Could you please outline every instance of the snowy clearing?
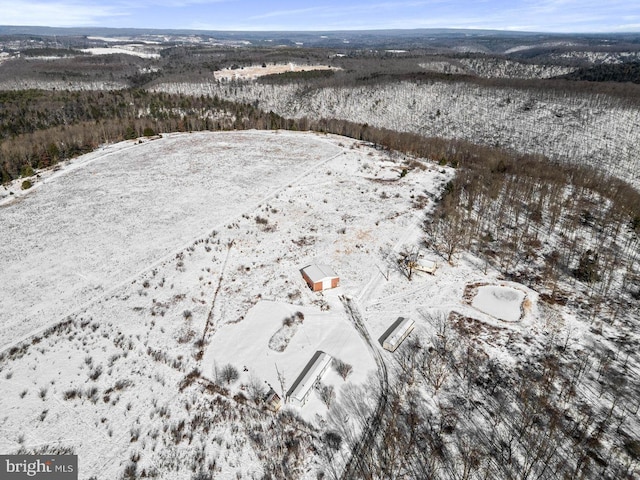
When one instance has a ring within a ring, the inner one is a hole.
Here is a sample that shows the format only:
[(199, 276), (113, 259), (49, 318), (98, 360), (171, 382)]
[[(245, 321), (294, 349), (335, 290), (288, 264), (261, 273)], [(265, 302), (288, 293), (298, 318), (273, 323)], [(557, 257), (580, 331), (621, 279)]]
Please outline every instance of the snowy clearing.
[[(230, 362), (238, 368), (241, 384), (248, 385), (253, 378), (265, 382), (279, 393), (278, 371), (283, 375), (289, 388), (315, 352), (320, 350), (353, 366), (353, 374), (348, 377), (350, 382), (362, 383), (370, 372), (375, 369), (375, 364), (366, 345), (346, 319), (339, 302), (332, 302), (334, 306), (329, 312), (322, 312), (316, 307), (302, 307), (281, 302), (261, 301), (250, 310), (242, 322), (225, 325), (217, 332), (204, 357), (204, 365), (216, 365), (218, 369), (225, 364)], [(269, 341), (272, 334), (282, 328), (283, 320), (297, 312), (303, 312), (304, 318), (283, 352), (277, 352), (268, 347)], [(308, 402), (301, 410), (303, 418), (308, 421), (313, 421), (316, 415), (326, 413), (327, 408), (316, 395), (312, 394)], [(324, 377), (322, 384), (333, 385), (337, 392), (346, 382), (330, 369)], [(204, 372), (204, 374), (213, 378), (212, 372)], [(339, 293), (333, 291), (332, 295), (335, 299)]]
[[(274, 366), (282, 367), (287, 390), (316, 350), (321, 350), (350, 365), (353, 371), (344, 379), (331, 367), (322, 377), (323, 388), (339, 401), (345, 388), (362, 383), (376, 368), (370, 350), (382, 348), (366, 341), (351, 324), (338, 296), (374, 299), (381, 282), (403, 291), (408, 285), (400, 273), (391, 269), (394, 248), (415, 240), (418, 233), (414, 196), (435, 196), (450, 178), (453, 171), (340, 137), (308, 133), (250, 131), (170, 135), (142, 144), (125, 142), (78, 159), (14, 201), (1, 206), (3, 258), (0, 281), (11, 289), (1, 305), (4, 344), (34, 334), (3, 353), (0, 367), (3, 451), (42, 446), (72, 448), (79, 455), (82, 477), (116, 478), (135, 457), (137, 471), (163, 478), (192, 478), (192, 465), (206, 466), (222, 478), (241, 475), (258, 477), (280, 462), (265, 445), (255, 444), (255, 433), (271, 423), (271, 414), (243, 405), (252, 379), (268, 383), (284, 397)], [(311, 293), (298, 269), (311, 262), (332, 263), (342, 280), (339, 288), (321, 293)], [(217, 396), (208, 381), (223, 361), (243, 373), (229, 384), (234, 399)], [(285, 406), (283, 415), (293, 411), (319, 427), (328, 409), (315, 390), (304, 407)], [(283, 318), (300, 312), (304, 316), (281, 353), (269, 348), (269, 341), (283, 324)], [(296, 461), (296, 478), (317, 478), (319, 457), (307, 454)], [(381, 325), (397, 318), (395, 311), (380, 316)], [(207, 349), (202, 359), (197, 353), (202, 338)], [(400, 176), (409, 161), (413, 165), (407, 175)], [(104, 463), (92, 464), (92, 458), (104, 458)]]
[(34, 187), (18, 200), (0, 207), (0, 242), (3, 254), (0, 266), (0, 281), (6, 293), (0, 298), (1, 336), (4, 346), (34, 329), (50, 323), (94, 298), (99, 297), (199, 235), (249, 210), (283, 186), (294, 176), (340, 152), (340, 148), (312, 134), (293, 135), (258, 132), (230, 133), (169, 135), (159, 140), (142, 144), (129, 141), (88, 154)]
[(99, 55), (122, 54), (137, 56), (143, 58), (160, 58), (160, 54), (155, 52), (158, 49), (153, 49), (150, 47), (133, 44), (131, 45), (124, 45), (116, 47), (100, 47), (81, 49), (82, 52), (88, 53), (94, 55)]
[(236, 68), (225, 68), (214, 72), (214, 80), (254, 80), (259, 77), (267, 75), (278, 74), (289, 72), (301, 72), (319, 70), (338, 70), (338, 68), (324, 65), (298, 65), (291, 63), (286, 64), (277, 64), (258, 66), (260, 65)]

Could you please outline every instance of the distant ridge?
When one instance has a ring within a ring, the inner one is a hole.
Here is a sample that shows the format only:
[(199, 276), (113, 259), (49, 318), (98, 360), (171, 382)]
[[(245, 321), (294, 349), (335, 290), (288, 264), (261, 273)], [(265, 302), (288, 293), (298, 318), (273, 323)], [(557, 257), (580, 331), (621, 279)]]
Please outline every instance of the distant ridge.
[(439, 28), (400, 29), (341, 30), (286, 30), (278, 31), (272, 30), (258, 31), (206, 30), (184, 29), (125, 28), (101, 27), (64, 27), (0, 25), (0, 34), (5, 35), (136, 35), (154, 34), (187, 35), (202, 35), (229, 36), (235, 37), (240, 34), (248, 36), (271, 34), (290, 34), (298, 36), (303, 35), (314, 36), (330, 34), (375, 35), (398, 37), (429, 35), (461, 36), (492, 35), (502, 35), (510, 37), (516, 37), (529, 36), (533, 34), (549, 36), (562, 36), (566, 34), (495, 30), (471, 29)]
[(262, 47), (319, 48), (327, 48), (348, 50), (359, 49), (401, 50), (428, 49), (438, 52), (472, 48), (471, 51), (494, 52), (501, 53), (511, 47), (523, 44), (536, 45), (561, 41), (570, 41), (579, 44), (599, 43), (604, 40), (611, 41), (615, 44), (626, 43), (634, 44), (639, 40), (635, 34), (570, 34), (491, 30), (438, 28), (428, 29), (327, 30), (323, 31), (239, 31), (138, 28), (75, 27), (16, 26), (0, 26), (0, 36), (36, 36), (45, 38), (60, 37), (103, 37), (108, 38), (127, 37), (126, 41), (140, 40), (151, 37), (167, 37), (160, 39), (163, 43), (184, 43), (185, 37), (189, 38), (190, 45), (192, 37), (199, 37), (202, 43), (220, 42), (238, 46), (246, 45)]

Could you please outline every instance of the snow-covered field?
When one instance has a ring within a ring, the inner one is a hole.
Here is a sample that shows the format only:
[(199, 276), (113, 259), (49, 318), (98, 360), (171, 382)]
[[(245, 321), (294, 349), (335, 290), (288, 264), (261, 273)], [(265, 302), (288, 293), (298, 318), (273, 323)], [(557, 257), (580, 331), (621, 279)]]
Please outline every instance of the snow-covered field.
[[(5, 347), (0, 363), (2, 451), (40, 448), (70, 448), (80, 455), (81, 478), (116, 478), (126, 467), (157, 474), (159, 478), (191, 478), (193, 464), (214, 471), (219, 478), (260, 477), (274, 457), (255, 444), (255, 432), (273, 421), (270, 415), (206, 392), (207, 378), (215, 379), (214, 364), (229, 363), (242, 372), (240, 381), (230, 385), (232, 396), (243, 392), (252, 375), (280, 390), (273, 372), (275, 358), (289, 386), (316, 349), (325, 351), (354, 367), (346, 382), (331, 369), (322, 382), (334, 386), (339, 401), (343, 387), (363, 381), (375, 368), (370, 349), (382, 347), (359, 336), (344, 311), (339, 294), (365, 300), (373, 298), (381, 283), (407, 285), (406, 279), (391, 267), (394, 248), (415, 240), (419, 232), (413, 202), (415, 196), (436, 194), (451, 176), (451, 170), (419, 163), (401, 178), (406, 159), (401, 155), (376, 150), (349, 139), (312, 133), (244, 132), (177, 134), (140, 144), (125, 142), (82, 157), (0, 208), (3, 294), (0, 312)], [(298, 270), (304, 265), (320, 261), (331, 263), (341, 276), (341, 287), (323, 295), (309, 291)], [(282, 320), (279, 310), (304, 313), (304, 318), (281, 353), (268, 347)], [(302, 410), (287, 406), (318, 426), (327, 410), (316, 394)], [(295, 459), (296, 478), (315, 478), (319, 457), (307, 454)], [(380, 329), (392, 322), (399, 312), (390, 312), (379, 318)], [(200, 371), (202, 379), (189, 386), (189, 372)], [(207, 348), (203, 358), (197, 355), (202, 337)]]
[[(93, 36), (87, 36), (87, 40), (95, 40), (110, 43), (135, 42), (139, 42), (145, 44), (154, 45), (158, 45), (163, 43), (159, 40), (165, 37), (157, 35), (158, 40), (140, 40), (139, 38), (135, 38), (124, 36), (115, 37)], [(153, 38), (153, 35), (149, 36)]]
[(146, 45), (131, 44), (129, 45), (125, 45), (106, 47), (98, 47), (83, 49), (80, 51), (94, 55), (126, 54), (127, 55), (137, 56), (143, 58), (160, 58), (159, 48), (150, 47)]
[[(321, 311), (319, 307), (306, 307), (271, 301), (261, 301), (251, 308), (242, 322), (225, 325), (216, 333), (204, 357), (204, 365), (216, 365), (218, 369), (232, 361), (240, 374), (240, 382), (248, 385), (254, 379), (267, 384), (277, 391), (281, 389), (278, 379), (278, 373), (285, 379), (288, 390), (316, 351), (321, 351), (352, 366), (353, 370), (347, 379), (351, 382), (363, 383), (376, 367), (366, 344), (346, 318), (337, 297), (339, 292), (334, 290), (326, 294), (333, 299), (330, 311)], [(305, 318), (294, 330), (283, 351), (274, 348), (270, 341), (283, 329), (283, 320), (301, 311)], [(326, 414), (327, 408), (318, 396), (313, 393), (301, 411), (302, 418), (311, 422), (319, 415)], [(333, 386), (337, 393), (346, 382), (331, 368), (323, 377), (322, 383)], [(212, 379), (212, 372), (203, 372)]]
[[(117, 479), (125, 472), (165, 479), (191, 479), (200, 468), (219, 478), (315, 478), (328, 468), (319, 438), (337, 421), (316, 391), (303, 408), (287, 404), (277, 416), (254, 405), (251, 391), (269, 385), (283, 396), (313, 353), (321, 350), (354, 367), (345, 380), (331, 367), (321, 382), (334, 389), (338, 403), (378, 372), (377, 358), (394, 367), (400, 354), (383, 351), (379, 339), (399, 315), (416, 320), (416, 329), (410, 337), (439, 331), (438, 319), (456, 318), (457, 328), (478, 329), (473, 341), (482, 342), (488, 355), (507, 364), (529, 347), (512, 339), (541, 338), (551, 333), (581, 344), (589, 329), (574, 317), (545, 304), (543, 316), (536, 292), (516, 283), (503, 281), (474, 256), (459, 254), (451, 265), (425, 250), (423, 260), (439, 264), (434, 275), (415, 273), (410, 282), (398, 267), (398, 251), (420, 245), (422, 219), (453, 174), (453, 170), (337, 136), (309, 133), (248, 131), (166, 135), (144, 143), (124, 142), (87, 155), (42, 179), (32, 190), (0, 205), (0, 283), (3, 287), (0, 309), (5, 347), (0, 356), (0, 451), (70, 448), (79, 455), (80, 478)], [(323, 293), (312, 293), (298, 271), (311, 263), (329, 263), (340, 276), (340, 287)], [(361, 314), (367, 335), (358, 329), (343, 305), (347, 302)], [(227, 382), (219, 377), (228, 364), (237, 370), (240, 378)], [(470, 303), (470, 285), (491, 298)], [(518, 312), (523, 304), (520, 321), (502, 321), (503, 311)], [(349, 452), (345, 445), (341, 456), (332, 457), (337, 471)]]
[(278, 74), (289, 72), (301, 72), (317, 70), (335, 70), (338, 68), (324, 65), (298, 65), (291, 63), (286, 64), (269, 64), (236, 68), (225, 68), (214, 72), (214, 80), (253, 80), (259, 77), (267, 75)]
[(509, 54), (538, 48), (567, 47), (575, 46), (575, 43), (568, 41), (557, 41), (553, 42), (549, 42), (537, 43), (526, 45), (521, 45), (510, 48), (504, 51), (505, 54)]
[(1, 334), (2, 344), (7, 345), (34, 329), (58, 320), (93, 298), (103, 295), (201, 234), (222, 225), (258, 204), (298, 175), (340, 152), (340, 148), (311, 135), (302, 143), (293, 136), (258, 132), (237, 134), (232, 132), (217, 134), (168, 135), (161, 139), (140, 145), (132, 141), (101, 149), (79, 159), (50, 178), (36, 184), (33, 191), (13, 202), (0, 207), (0, 243), (3, 247), (0, 274), (4, 294), (0, 298)]

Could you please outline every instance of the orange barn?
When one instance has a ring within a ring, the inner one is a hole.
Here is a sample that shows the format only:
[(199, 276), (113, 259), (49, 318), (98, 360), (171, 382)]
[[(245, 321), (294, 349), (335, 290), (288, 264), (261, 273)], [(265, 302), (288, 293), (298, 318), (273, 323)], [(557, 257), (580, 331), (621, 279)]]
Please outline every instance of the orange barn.
[(301, 269), (301, 273), (306, 282), (313, 291), (320, 291), (332, 288), (336, 288), (339, 284), (339, 277), (331, 267), (327, 265), (309, 265)]

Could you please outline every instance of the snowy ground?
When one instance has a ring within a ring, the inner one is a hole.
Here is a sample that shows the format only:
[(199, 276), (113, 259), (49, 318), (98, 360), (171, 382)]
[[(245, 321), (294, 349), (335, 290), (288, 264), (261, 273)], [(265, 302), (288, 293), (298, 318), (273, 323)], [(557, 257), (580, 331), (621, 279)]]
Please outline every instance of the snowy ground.
[[(0, 209), (3, 263), (0, 282), (9, 288), (0, 303), (5, 348), (0, 361), (1, 450), (9, 452), (22, 448), (72, 448), (80, 457), (81, 477), (116, 478), (134, 462), (138, 472), (156, 472), (160, 478), (191, 478), (193, 464), (206, 467), (222, 478), (261, 478), (270, 459), (255, 443), (255, 430), (267, 427), (274, 417), (203, 392), (204, 384), (187, 385), (188, 373), (198, 368), (204, 378), (213, 377), (214, 363), (232, 363), (241, 373), (240, 380), (230, 385), (232, 396), (244, 391), (252, 376), (281, 390), (273, 373), (276, 359), (289, 386), (315, 350), (323, 350), (354, 367), (345, 382), (332, 368), (324, 376), (323, 383), (334, 386), (339, 401), (343, 386), (362, 382), (376, 367), (370, 350), (381, 346), (367, 343), (352, 326), (338, 295), (371, 300), (384, 282), (405, 289), (408, 283), (393, 267), (393, 249), (416, 240), (419, 231), (415, 197), (436, 195), (453, 172), (418, 161), (405, 176), (399, 175), (411, 159), (393, 153), (377, 151), (351, 139), (309, 133), (251, 131), (170, 135), (140, 144), (124, 142), (80, 158), (56, 172), (43, 174), (34, 188), (6, 198)], [(310, 292), (298, 271), (303, 265), (320, 261), (333, 265), (341, 277), (341, 287), (323, 294)], [(270, 348), (270, 341), (281, 327), (283, 314), (301, 311), (305, 316), (281, 352)], [(286, 406), (318, 427), (328, 410), (315, 393), (304, 408)], [(319, 460), (312, 454), (297, 458), (298, 477), (315, 478)], [(405, 308), (379, 317), (381, 327), (393, 321)], [(198, 358), (198, 339), (205, 338), (205, 357)]]
[[(218, 369), (231, 362), (240, 373), (240, 383), (247, 385), (254, 379), (267, 384), (282, 395), (278, 379), (278, 371), (283, 376), (288, 390), (316, 351), (320, 350), (352, 366), (354, 371), (348, 377), (349, 382), (362, 383), (376, 367), (366, 344), (353, 328), (340, 307), (340, 301), (332, 302), (335, 308), (323, 313), (318, 307), (302, 307), (281, 302), (261, 301), (248, 312), (244, 320), (236, 324), (226, 324), (215, 335), (204, 358), (204, 365), (216, 365)], [(302, 311), (305, 320), (293, 330), (293, 334), (282, 353), (271, 348), (270, 341), (283, 327), (283, 319)], [(327, 408), (313, 391), (301, 412), (303, 419), (312, 422), (319, 415), (326, 413)], [(337, 393), (346, 382), (331, 367), (323, 377), (322, 384), (333, 386)], [(338, 291), (333, 291), (326, 294), (337, 300)], [(206, 376), (213, 378), (212, 372), (205, 372)]]
[[(252, 383), (272, 386), (282, 397), (315, 351), (322, 350), (354, 367), (346, 381), (331, 367), (321, 382), (334, 387), (337, 401), (377, 370), (374, 349), (392, 366), (398, 355), (382, 350), (379, 339), (399, 315), (416, 320), (415, 335), (438, 331), (438, 321), (456, 317), (458, 328), (474, 329), (489, 356), (511, 362), (512, 339), (567, 328), (567, 340), (581, 341), (585, 328), (558, 312), (553, 325), (543, 322), (537, 293), (521, 285), (505, 281), (472, 256), (457, 255), (451, 265), (425, 250), (423, 260), (439, 264), (435, 275), (416, 273), (410, 282), (397, 267), (397, 251), (420, 244), (422, 215), (453, 174), (453, 170), (391, 152), (376, 150), (353, 139), (310, 133), (248, 131), (169, 135), (139, 144), (127, 141), (80, 158), (59, 171), (42, 175), (36, 187), (0, 205), (1, 284), (10, 290), (0, 300), (5, 347), (0, 357), (0, 450), (70, 448), (79, 455), (81, 478), (118, 479), (126, 468), (165, 479), (190, 479), (198, 467), (213, 472), (216, 478), (260, 478), (283, 462), (283, 447), (273, 447), (278, 435), (306, 435), (300, 454), (288, 457), (288, 478), (315, 478), (325, 467), (314, 443), (326, 427), (327, 408), (315, 391), (304, 408), (286, 405), (276, 417), (247, 401)], [(341, 287), (322, 293), (311, 292), (298, 271), (309, 263), (329, 263), (340, 276)], [(340, 297), (345, 296), (360, 311), (371, 342), (355, 329)], [(519, 297), (471, 303), (475, 289), (493, 294), (496, 287)], [(515, 310), (522, 302), (522, 318), (514, 323), (500, 320), (493, 307)], [(238, 370), (240, 379), (226, 383), (214, 373), (229, 363)], [(230, 391), (219, 396), (207, 381), (213, 380)], [(309, 422), (291, 424), (287, 411)], [(285, 328), (285, 318), (304, 318)]]
[(313, 135), (304, 136), (255, 132), (238, 134), (231, 133), (172, 135), (148, 143), (124, 142), (89, 154), (38, 183), (13, 202), (0, 206), (0, 243), (2, 247), (0, 278), (4, 294), (0, 297), (1, 343), (7, 345), (36, 328), (52, 323), (89, 301), (128, 281), (197, 236), (228, 222), (254, 207), (298, 175), (340, 152), (340, 148)]
[(512, 322), (518, 321), (521, 317), (522, 313), (522, 306), (525, 296), (522, 291), (508, 287), (496, 285), (487, 285), (478, 288), (472, 302), (472, 306), (483, 312), (505, 321)]
[(160, 58), (160, 54), (157, 52), (161, 49), (158, 47), (151, 47), (147, 45), (133, 44), (125, 45), (106, 47), (100, 47), (81, 49), (81, 51), (94, 55), (100, 55), (123, 54), (141, 57), (142, 58)]

